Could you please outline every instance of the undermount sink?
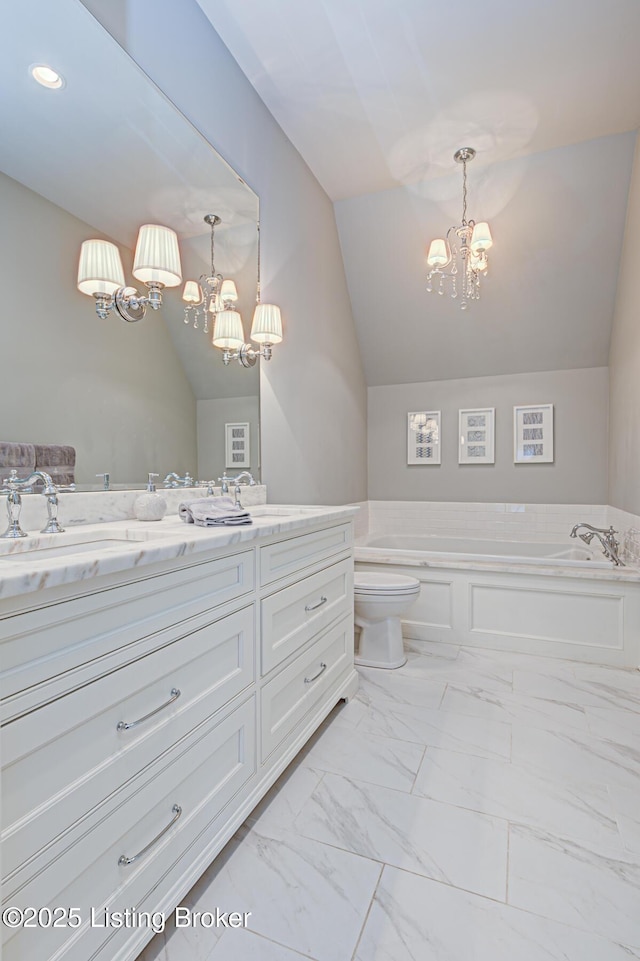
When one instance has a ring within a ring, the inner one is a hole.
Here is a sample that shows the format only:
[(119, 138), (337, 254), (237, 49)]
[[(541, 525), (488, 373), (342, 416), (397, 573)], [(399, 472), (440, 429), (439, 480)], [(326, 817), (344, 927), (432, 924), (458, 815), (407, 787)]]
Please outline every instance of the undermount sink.
[[(3, 550), (0, 554), (0, 560), (24, 563), (79, 554), (100, 552), (111, 550), (120, 550), (124, 547), (135, 547), (142, 543), (155, 539), (153, 535), (135, 531), (124, 532), (101, 537), (95, 533), (79, 535), (70, 537), (64, 534), (58, 535), (47, 535), (45, 539), (30, 543), (29, 539), (12, 541), (2, 545)], [(61, 542), (53, 542), (59, 536)]]

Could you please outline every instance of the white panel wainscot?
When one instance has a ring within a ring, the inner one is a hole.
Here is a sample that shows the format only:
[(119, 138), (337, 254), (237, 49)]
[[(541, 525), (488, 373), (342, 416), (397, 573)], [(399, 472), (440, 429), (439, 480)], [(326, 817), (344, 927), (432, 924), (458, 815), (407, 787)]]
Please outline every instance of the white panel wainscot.
[(201, 529), (169, 517), (151, 528), (135, 521), (89, 525), (65, 533), (0, 543), (0, 690), (2, 694), (3, 904), (20, 908), (71, 905), (79, 909), (79, 926), (3, 929), (3, 957), (10, 961), (133, 961), (154, 932), (147, 925), (116, 928), (104, 924), (106, 911), (171, 912), (339, 700), (351, 698), (358, 687), (353, 662), (353, 508), (275, 508), (245, 528)]
[(356, 570), (393, 572), (417, 578), (421, 584), (420, 595), (403, 622), (403, 635), (407, 638), (551, 656), (623, 667), (638, 667), (640, 663), (640, 570), (601, 565), (552, 566), (548, 564), (491, 562), (447, 558), (445, 554), (425, 559), (424, 552), (356, 547)]

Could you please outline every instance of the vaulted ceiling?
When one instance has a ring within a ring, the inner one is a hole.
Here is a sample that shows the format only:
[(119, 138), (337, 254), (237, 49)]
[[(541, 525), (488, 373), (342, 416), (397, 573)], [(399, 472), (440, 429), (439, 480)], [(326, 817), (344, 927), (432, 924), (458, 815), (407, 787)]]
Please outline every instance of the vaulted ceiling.
[(417, 0), (197, 0), (215, 28), (276, 119), (333, 199), (377, 191), (450, 171), (453, 150), (467, 143), (477, 147), (480, 163), (489, 163), (640, 127), (640, 2), (636, 0), (459, 0), (447, 3)]
[[(294, 145), (334, 201), (349, 290), (368, 384), (381, 384), (606, 365), (636, 130), (640, 125), (640, 0), (460, 0), (446, 4), (423, 0), (200, 0), (199, 4)], [(469, 144), (479, 152), (469, 171), (469, 217), (490, 221), (494, 236), (490, 272), (481, 301), (465, 314), (448, 298), (426, 293), (424, 257), (428, 241), (461, 220), (461, 171), (452, 160), (455, 149)]]

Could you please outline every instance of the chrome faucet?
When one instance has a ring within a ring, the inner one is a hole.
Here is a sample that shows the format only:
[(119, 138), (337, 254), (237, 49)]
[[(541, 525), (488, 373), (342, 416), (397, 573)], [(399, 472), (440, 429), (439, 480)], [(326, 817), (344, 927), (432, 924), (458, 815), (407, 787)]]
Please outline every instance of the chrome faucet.
[[(574, 526), (570, 534), (572, 538), (579, 537), (585, 544), (589, 545), (595, 536), (598, 539), (605, 555), (615, 566), (625, 566), (619, 555), (620, 545), (615, 536), (618, 532), (611, 526), (607, 529), (598, 529), (586, 523), (579, 523)], [(579, 528), (584, 528), (589, 532), (578, 534)]]
[(194, 486), (194, 481), (188, 470), (182, 478), (176, 472), (172, 472), (166, 475), (163, 482), (164, 488), (190, 487)]
[(234, 477), (227, 475), (225, 469), (222, 476), (217, 479), (221, 484), (221, 494), (229, 494), (229, 484), (235, 484), (235, 507), (243, 508), (240, 500), (241, 486), (240, 482), (244, 479), (248, 479), (248, 486), (256, 486), (256, 482), (252, 475), (249, 471), (243, 471)]
[(58, 504), (58, 493), (50, 475), (45, 472), (37, 470), (24, 478), (18, 478), (16, 470), (12, 470), (6, 482), (7, 488), (7, 510), (9, 523), (5, 532), (0, 537), (5, 538), (18, 538), (27, 536), (20, 526), (19, 519), (22, 503), (20, 489), (30, 489), (31, 485), (39, 480), (43, 483), (42, 495), (46, 497), (47, 502), (48, 522), (40, 533), (59, 533), (64, 531), (57, 520)]

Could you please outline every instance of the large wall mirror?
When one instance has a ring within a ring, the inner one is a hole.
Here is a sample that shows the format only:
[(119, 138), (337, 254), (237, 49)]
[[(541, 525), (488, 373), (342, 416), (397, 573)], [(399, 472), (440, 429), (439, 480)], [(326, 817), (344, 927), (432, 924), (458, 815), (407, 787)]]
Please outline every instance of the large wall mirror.
[[(163, 477), (171, 471), (204, 479), (218, 477), (226, 466), (225, 424), (249, 424), (249, 467), (259, 477), (259, 370), (224, 365), (200, 316), (197, 329), (184, 323), (183, 282), (209, 273), (211, 233), (203, 218), (212, 212), (222, 219), (215, 232), (215, 268), (236, 283), (246, 333), (255, 303), (258, 253), (258, 198), (77, 0), (22, 0), (5, 13), (5, 46), (0, 66), (3, 95), (0, 105), (0, 198), (3, 240), (0, 270), (2, 283), (0, 441), (73, 446), (76, 450), (76, 481), (84, 490), (101, 486), (95, 475), (107, 471), (114, 487), (140, 487), (150, 470)], [(183, 284), (164, 291), (164, 305), (137, 323), (125, 323), (114, 313), (98, 319), (92, 299), (76, 290), (81, 241), (98, 237), (119, 245), (127, 283), (145, 290), (132, 276), (133, 252), (139, 227), (148, 223), (170, 226), (179, 236)], [(29, 70), (33, 64), (47, 64), (64, 77), (64, 87), (52, 90), (36, 83)]]

